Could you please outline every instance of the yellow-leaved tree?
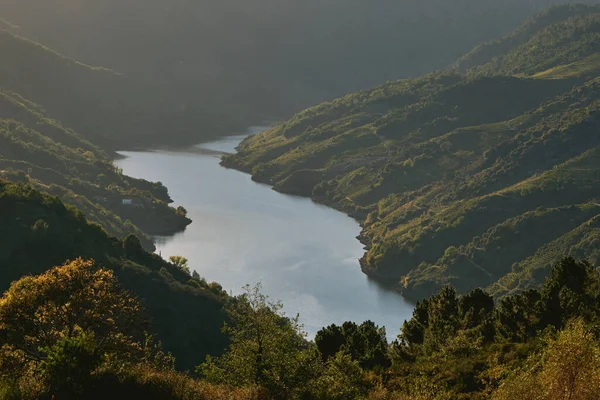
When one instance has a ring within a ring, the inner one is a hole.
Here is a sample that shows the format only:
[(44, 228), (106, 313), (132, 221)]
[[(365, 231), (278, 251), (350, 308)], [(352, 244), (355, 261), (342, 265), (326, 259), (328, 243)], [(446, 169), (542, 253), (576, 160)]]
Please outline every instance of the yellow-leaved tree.
[(42, 381), (54, 390), (72, 391), (84, 383), (94, 369), (107, 362), (126, 362), (143, 359), (146, 322), (139, 302), (119, 285), (112, 271), (97, 268), (92, 261), (78, 259), (63, 266), (52, 269), (41, 275), (25, 277), (13, 283), (0, 300), (0, 376), (4, 379), (21, 379), (29, 374), (36, 381)]
[(555, 337), (549, 340), (547, 346), (543, 352), (532, 357), (523, 370), (506, 380), (493, 396), (493, 400), (510, 400), (514, 399), (529, 400), (597, 400), (600, 392), (600, 349), (597, 341), (582, 320), (575, 320)]

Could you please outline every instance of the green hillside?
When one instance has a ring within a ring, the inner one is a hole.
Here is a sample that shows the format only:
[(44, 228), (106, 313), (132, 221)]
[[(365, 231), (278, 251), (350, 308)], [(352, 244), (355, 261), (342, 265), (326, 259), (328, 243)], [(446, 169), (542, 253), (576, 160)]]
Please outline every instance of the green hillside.
[(534, 37), (545, 37), (547, 40), (549, 31), (546, 31), (546, 35), (538, 35), (543, 31), (550, 26), (556, 23), (564, 24), (568, 22), (569, 18), (578, 18), (594, 13), (594, 8), (583, 4), (569, 5), (571, 6), (555, 7), (549, 8), (534, 16), (529, 19), (520, 27), (510, 34), (496, 40), (486, 43), (480, 44), (471, 51), (464, 55), (453, 65), (463, 73), (475, 67), (482, 66), (502, 57), (528, 42)]
[[(166, 188), (159, 183), (153, 183), (125, 176), (114, 167), (107, 153), (53, 119), (47, 117), (43, 109), (20, 96), (6, 91), (0, 91), (0, 178), (31, 184), (41, 190), (60, 197), (64, 201), (84, 211), (89, 219), (100, 224), (110, 233), (123, 238), (132, 232), (142, 238), (146, 247), (153, 247), (145, 233), (154, 234), (178, 232), (191, 222), (183, 215), (167, 205), (171, 201)], [(131, 206), (123, 205), (123, 199), (132, 199), (136, 203)]]
[[(520, 41), (511, 36), (502, 40), (498, 44), (498, 48), (492, 47), (496, 51), (493, 58), (489, 62), (483, 63), (470, 69), (473, 74), (512, 75), (547, 77), (546, 71), (574, 63), (598, 65), (595, 57), (600, 49), (598, 42), (600, 21), (595, 7), (574, 6), (564, 8), (566, 16), (546, 26), (539, 24), (537, 31), (525, 40)], [(468, 55), (465, 57), (479, 57), (478, 50), (475, 50), (473, 55)], [(559, 8), (550, 15), (558, 12)], [(502, 49), (509, 43), (509, 47)], [(481, 51), (485, 51), (485, 46)]]
[(102, 267), (112, 269), (124, 286), (138, 296), (149, 314), (151, 329), (163, 343), (165, 349), (176, 355), (179, 368), (190, 369), (201, 362), (207, 354), (220, 354), (226, 345), (226, 339), (220, 332), (225, 316), (222, 308), (228, 298), (218, 284), (208, 284), (202, 279), (195, 280), (186, 272), (154, 255), (143, 250), (138, 239), (132, 236), (122, 240), (110, 236), (98, 225), (89, 223), (82, 212), (64, 204), (57, 198), (40, 192), (28, 185), (0, 181), (0, 290), (5, 291), (12, 282), (26, 275), (38, 274), (76, 258), (93, 259)]
[[(83, 211), (90, 220), (98, 223), (111, 234), (123, 238), (132, 233), (142, 238), (144, 246), (149, 249), (154, 246), (145, 234), (166, 234), (180, 231), (191, 222), (184, 214), (168, 206), (171, 201), (166, 188), (161, 183), (153, 183), (125, 176), (112, 163), (113, 154), (109, 149), (114, 145), (126, 146), (138, 140), (135, 136), (151, 134), (147, 124), (155, 124), (148, 117), (151, 113), (147, 101), (141, 102), (142, 92), (137, 92), (134, 86), (122, 76), (106, 69), (90, 67), (67, 58), (47, 48), (4, 31), (0, 31), (0, 51), (8, 57), (0, 68), (0, 178), (30, 184), (41, 190), (60, 197), (65, 202)], [(133, 200), (131, 205), (123, 205), (125, 199)], [(151, 129), (162, 129), (158, 123)], [(165, 117), (155, 113), (152, 118)]]
[(508, 37), (478, 48), (457, 63), (464, 72), (444, 71), (414, 79), (392, 82), (307, 109), (270, 130), (244, 141), (238, 154), (224, 159), (224, 165), (250, 172), (255, 180), (272, 184), (276, 190), (307, 196), (353, 215), (363, 223), (362, 240), (368, 249), (361, 262), (365, 273), (396, 285), (408, 298), (416, 299), (430, 295), (449, 282), (463, 292), (486, 286), (498, 296), (538, 285), (546, 274), (548, 266), (567, 253), (598, 263), (593, 245), (596, 236), (593, 221), (598, 212), (599, 146), (600, 68), (597, 45), (600, 32), (600, 7), (564, 6), (544, 11)]

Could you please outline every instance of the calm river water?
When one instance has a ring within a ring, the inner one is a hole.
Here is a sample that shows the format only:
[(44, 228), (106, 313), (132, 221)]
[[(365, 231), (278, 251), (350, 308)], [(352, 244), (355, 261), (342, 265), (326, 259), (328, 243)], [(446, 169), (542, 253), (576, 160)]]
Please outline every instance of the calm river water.
[[(115, 162), (127, 175), (165, 183), (176, 205), (187, 207), (189, 217), (194, 221), (184, 232), (173, 236), (156, 238), (157, 251), (165, 258), (174, 255), (182, 255), (189, 259), (191, 268), (210, 281), (219, 282), (226, 291), (240, 294), (244, 285), (261, 282), (265, 293), (275, 300), (281, 300), (288, 315), (299, 313), (305, 328), (311, 339), (320, 328), (333, 323), (370, 320), (387, 328), (388, 337), (395, 337), (405, 319), (410, 318), (413, 306), (396, 293), (386, 290), (362, 274), (358, 260), (363, 255), (363, 247), (355, 237), (361, 232), (358, 223), (344, 214), (314, 203), (308, 199), (280, 194), (265, 185), (254, 183), (247, 174), (223, 168), (219, 164), (219, 152), (232, 152), (244, 136), (237, 136), (195, 146), (186, 151), (120, 152), (127, 157)], [(254, 128), (248, 133), (254, 133), (261, 128)]]

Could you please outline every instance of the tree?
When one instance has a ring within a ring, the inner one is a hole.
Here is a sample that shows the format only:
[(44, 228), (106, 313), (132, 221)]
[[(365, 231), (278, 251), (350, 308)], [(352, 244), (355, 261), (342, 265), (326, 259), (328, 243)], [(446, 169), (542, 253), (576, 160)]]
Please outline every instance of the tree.
[(404, 323), (400, 335), (398, 336), (399, 342), (405, 346), (419, 345), (423, 343), (425, 330), (429, 325), (429, 299), (424, 299), (417, 302), (414, 309), (412, 318)]
[(597, 274), (589, 263), (584, 261), (579, 262), (568, 256), (557, 263), (551, 271), (541, 290), (543, 308), (541, 318), (543, 325), (552, 325), (560, 329), (564, 321), (574, 317), (582, 317), (589, 320), (599, 316), (597, 308), (592, 306), (596, 300), (596, 296), (599, 291), (600, 282)]
[(130, 233), (123, 242), (123, 247), (125, 251), (126, 256), (132, 259), (136, 260), (144, 256), (145, 252), (142, 245), (140, 239), (136, 236)]
[(341, 351), (329, 359), (322, 373), (314, 382), (312, 386), (312, 394), (311, 398), (326, 400), (347, 400), (362, 399), (369, 391), (371, 385), (365, 377), (358, 361), (352, 359), (350, 355)]
[(98, 350), (98, 345), (93, 335), (82, 332), (76, 336), (60, 338), (54, 346), (44, 349), (46, 357), (40, 364), (41, 375), (55, 394), (59, 394), (68, 397), (81, 393), (89, 383), (92, 372), (102, 363), (102, 354)]
[(513, 342), (524, 342), (535, 335), (541, 327), (539, 320), (541, 296), (538, 290), (529, 290), (520, 294), (514, 295), (501, 300), (499, 307), (495, 310), (496, 330), (499, 335)]
[(197, 281), (201, 281), (202, 278), (201, 277), (198, 272), (194, 270), (192, 273), (192, 278)]
[(346, 342), (346, 339), (342, 328), (334, 324), (320, 330), (315, 337), (315, 343), (324, 361), (334, 356), (339, 352)]
[(583, 320), (579, 319), (569, 324), (556, 338), (551, 338), (543, 352), (532, 355), (524, 367), (507, 379), (493, 395), (493, 400), (526, 399), (555, 400), (588, 400), (597, 399), (600, 391), (600, 351), (592, 333), (586, 328)]
[(350, 355), (352, 359), (359, 362), (361, 367), (365, 369), (386, 368), (390, 366), (391, 362), (388, 356), (388, 346), (385, 329), (377, 326), (371, 321), (366, 321), (360, 325), (350, 322), (346, 322), (340, 327), (332, 325), (319, 331), (315, 338), (315, 342), (322, 356), (325, 361), (334, 356), (339, 352), (343, 351)]
[(187, 209), (182, 206), (178, 206), (176, 210), (176, 213), (181, 216), (186, 217), (188, 213)]
[(442, 345), (448, 339), (453, 336), (458, 328), (458, 299), (456, 291), (452, 286), (444, 286), (440, 292), (429, 299), (428, 304), (428, 328), (425, 341), (434, 347)]
[(180, 269), (185, 272), (189, 275), (191, 273), (190, 270), (189, 263), (188, 259), (182, 256), (170, 256), (169, 259), (170, 262)]
[(12, 370), (4, 369), (0, 372), (16, 377), (29, 370), (41, 369), (47, 372), (52, 382), (56, 382), (54, 371), (78, 370), (89, 374), (89, 370), (100, 358), (128, 362), (142, 356), (142, 346), (145, 336), (144, 329), (146, 325), (139, 302), (120, 287), (112, 271), (97, 268), (92, 261), (77, 260), (55, 268), (41, 275), (25, 277), (13, 284), (0, 300), (0, 341), (4, 344), (0, 352), (1, 363), (12, 362)]
[(207, 380), (214, 383), (241, 386), (260, 386), (272, 397), (288, 398), (293, 391), (303, 384), (306, 377), (305, 372), (301, 373), (304, 362), (304, 351), (307, 347), (301, 327), (298, 322), (298, 316), (290, 319), (282, 312), (282, 303), (273, 302), (261, 292), (261, 284), (252, 288), (246, 285), (244, 294), (235, 298), (227, 308), (230, 322), (225, 325), (223, 331), (231, 337), (231, 343), (227, 352), (223, 356), (216, 358), (207, 357), (207, 361), (198, 368)]
[(576, 400), (597, 399), (600, 391), (600, 351), (592, 333), (588, 331), (582, 320), (576, 320), (569, 325), (566, 330), (562, 331), (555, 340), (550, 340), (544, 359), (544, 365), (540, 373), (539, 380), (545, 392), (545, 398), (549, 400), (570, 399)]
[(492, 296), (478, 288), (467, 294), (460, 297), (459, 304), (459, 310), (462, 320), (464, 328), (472, 328), (481, 324), (485, 320), (491, 318), (494, 308), (494, 301)]

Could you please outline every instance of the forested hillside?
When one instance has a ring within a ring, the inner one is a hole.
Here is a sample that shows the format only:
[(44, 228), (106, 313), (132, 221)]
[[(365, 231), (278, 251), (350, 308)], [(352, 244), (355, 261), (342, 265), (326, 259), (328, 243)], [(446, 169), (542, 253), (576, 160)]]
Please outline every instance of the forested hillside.
[[(42, 108), (14, 93), (0, 91), (0, 178), (31, 184), (40, 190), (53, 194), (84, 211), (89, 219), (100, 224), (109, 232), (122, 238), (132, 233), (142, 238), (146, 247), (151, 249), (152, 245), (145, 233), (155, 234), (176, 232), (181, 230), (191, 222), (184, 213), (168, 206), (171, 201), (166, 188), (159, 183), (153, 183), (125, 176), (113, 166), (107, 153), (55, 120), (48, 117)], [(126, 198), (136, 203), (128, 205), (122, 204)]]
[[(600, 388), (600, 355), (595, 331), (599, 320), (598, 302), (600, 278), (590, 265), (567, 258), (556, 265), (541, 288), (506, 298), (495, 306), (492, 296), (478, 289), (460, 297), (450, 286), (417, 304), (414, 313), (394, 342), (388, 344), (385, 329), (369, 321), (359, 324), (348, 322), (323, 328), (312, 342), (307, 342), (296, 318), (290, 319), (281, 312), (281, 304), (273, 302), (256, 287), (225, 303), (228, 320), (222, 331), (231, 338), (227, 351), (219, 357), (209, 357), (196, 368), (196, 376), (174, 370), (174, 358), (152, 334), (157, 325), (148, 321), (144, 314), (147, 301), (142, 301), (121, 285), (124, 276), (92, 260), (77, 259), (34, 276), (26, 276), (13, 283), (0, 299), (0, 336), (4, 345), (0, 348), (0, 399), (82, 398), (91, 399), (211, 399), (437, 400), (464, 399), (522, 400), (595, 399)], [(194, 277), (187, 286), (195, 286), (196, 296), (208, 288)], [(129, 257), (133, 247), (125, 241), (124, 248)], [(199, 350), (189, 346), (188, 359)], [(206, 313), (195, 316), (208, 323)], [(171, 286), (171, 290), (182, 290), (185, 286)], [(157, 310), (150, 305), (148, 311), (156, 315)], [(168, 276), (164, 266), (159, 275)], [(168, 328), (176, 332), (179, 324)]]
[[(132, 233), (138, 235), (147, 249), (153, 246), (146, 234), (162, 234), (182, 231), (190, 222), (182, 208), (178, 211), (168, 206), (171, 200), (164, 185), (123, 176), (111, 163), (115, 155), (110, 149), (113, 145), (136, 142), (136, 135), (147, 135), (154, 129), (164, 132), (160, 125), (169, 121), (165, 114), (145, 108), (142, 96), (123, 76), (102, 68), (93, 68), (67, 58), (47, 48), (4, 31), (0, 31), (0, 51), (7, 57), (0, 67), (0, 178), (29, 183), (41, 190), (61, 197), (64, 201), (84, 211), (89, 219), (100, 224), (110, 233), (122, 238)], [(123, 204), (125, 200), (131, 200), (131, 204)]]
[(98, 225), (89, 223), (82, 212), (72, 207), (66, 206), (57, 198), (40, 192), (30, 186), (0, 180), (0, 290), (7, 290), (12, 282), (26, 275), (42, 273), (57, 265), (76, 258), (93, 259), (99, 266), (113, 271), (125, 288), (135, 293), (147, 311), (150, 322), (150, 330), (177, 359), (179, 368), (190, 369), (203, 360), (206, 354), (221, 354), (228, 340), (219, 332), (225, 318), (223, 308), (228, 298), (218, 284), (208, 284), (202, 278), (192, 278), (189, 272), (181, 269), (144, 250), (139, 240), (132, 235), (123, 240), (110, 236)]
[[(552, 4), (565, 3), (569, 0), (496, 0), (451, 2), (402, 0), (350, 1), (200, 0), (131, 0), (127, 1), (61, 0), (5, 0), (0, 3), (0, 16), (10, 23), (9, 29), (50, 47), (71, 58), (93, 65), (105, 66), (124, 75), (128, 84), (121, 90), (128, 91), (132, 80), (146, 89), (129, 104), (131, 96), (105, 90), (119, 117), (107, 120), (97, 113), (86, 113), (81, 117), (91, 124), (119, 123), (117, 140), (141, 132), (150, 136), (145, 143), (156, 141), (172, 142), (176, 140), (194, 141), (215, 133), (225, 133), (242, 123), (258, 123), (269, 117), (281, 118), (307, 106), (389, 80), (417, 76), (445, 67), (476, 45), (509, 32), (534, 13)], [(156, 116), (146, 113), (148, 109), (156, 111)], [(121, 110), (124, 103), (133, 110)]]
[(598, 182), (600, 71), (600, 8), (584, 6), (563, 6), (543, 12), (508, 37), (477, 48), (457, 62), (464, 73), (450, 69), (414, 79), (391, 82), (308, 109), (268, 131), (244, 141), (238, 155), (226, 158), (225, 165), (251, 172), (256, 180), (273, 184), (277, 190), (303, 195), (345, 211), (364, 222), (362, 238), (368, 249), (361, 263), (366, 274), (393, 284), (409, 298), (416, 299), (430, 295), (447, 283), (463, 292), (486, 286), (496, 297), (538, 286), (554, 261), (569, 253), (598, 265)]

